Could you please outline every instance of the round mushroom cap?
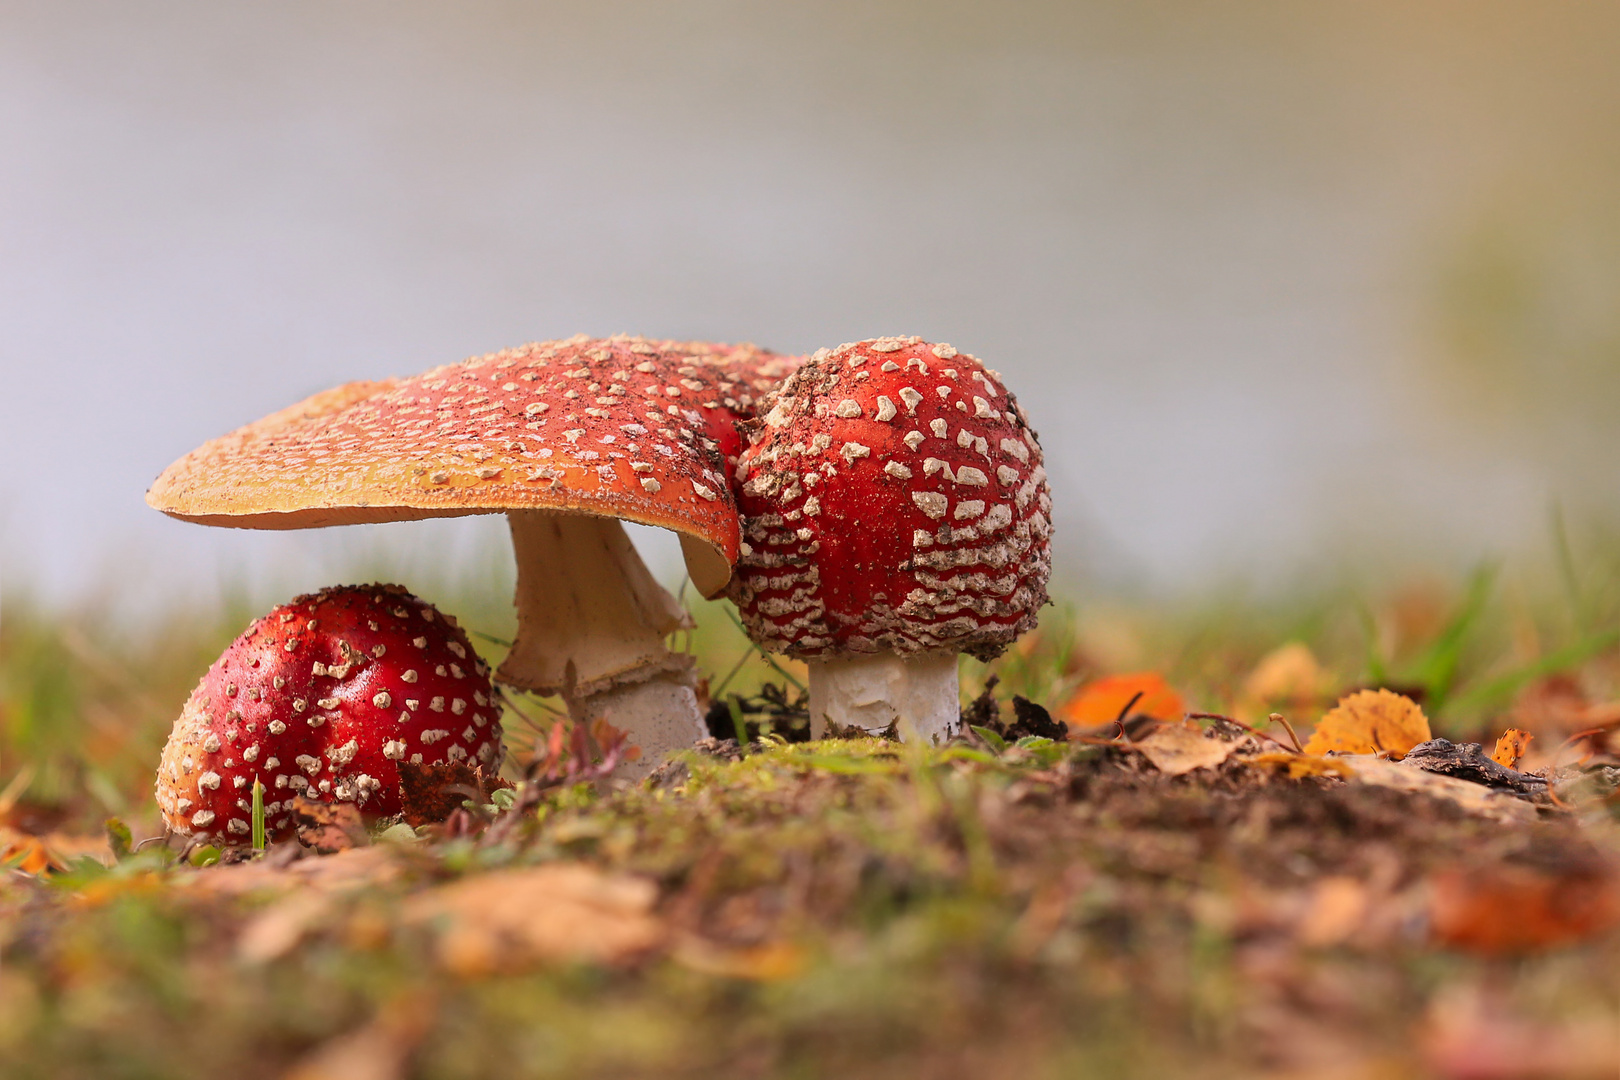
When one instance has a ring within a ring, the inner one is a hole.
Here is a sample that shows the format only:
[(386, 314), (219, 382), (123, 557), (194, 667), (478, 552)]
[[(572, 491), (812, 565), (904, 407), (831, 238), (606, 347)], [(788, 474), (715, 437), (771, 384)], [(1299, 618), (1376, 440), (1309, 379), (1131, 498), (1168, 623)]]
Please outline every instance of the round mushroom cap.
[(1050, 571), (1050, 496), (1040, 448), (1025, 415), (996, 372), (949, 346), (911, 337), (863, 341), (816, 353), (764, 404), (768, 410), (735, 472), (745, 527), (740, 559), (729, 590), (753, 639), (767, 649), (810, 659), (883, 652), (963, 651), (988, 660), (1036, 623)]
[(250, 842), (252, 782), (263, 783), (267, 836), (280, 839), (292, 834), (291, 801), (299, 793), (322, 802), (351, 802), (368, 818), (388, 818), (403, 811), (399, 765), (480, 765), (492, 773), (501, 759), (501, 726), (489, 672), (453, 619), (396, 585), (341, 586), (297, 598), (255, 621), (211, 666), (187, 701), (162, 753), (155, 794), (168, 826), (178, 832), (233, 845)]
[(703, 543), (729, 567), (736, 560), (739, 524), (725, 474), (744, 444), (736, 424), (753, 415), (756, 400), (789, 373), (797, 361), (746, 345), (656, 341), (627, 336), (596, 339), (580, 337), (507, 349), (403, 379), (353, 383), (324, 392), (204, 445), (168, 467), (147, 493), (148, 504), (174, 517), (204, 524), (263, 529), (286, 529), (536, 509), (614, 517), (668, 528)]

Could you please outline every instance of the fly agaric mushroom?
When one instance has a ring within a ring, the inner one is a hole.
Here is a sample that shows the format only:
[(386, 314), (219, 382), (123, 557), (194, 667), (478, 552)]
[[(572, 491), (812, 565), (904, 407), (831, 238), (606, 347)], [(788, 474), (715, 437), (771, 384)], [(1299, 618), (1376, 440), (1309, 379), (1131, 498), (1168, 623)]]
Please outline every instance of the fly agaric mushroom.
[(510, 686), (564, 696), (576, 720), (602, 719), (628, 732), (643, 754), (626, 772), (647, 771), (671, 748), (692, 744), (706, 734), (691, 685), (692, 658), (670, 653), (663, 639), (687, 621), (679, 603), (653, 580), (621, 527), (619, 518), (677, 531), (693, 583), (705, 597), (723, 591), (738, 550), (738, 519), (725, 474), (743, 445), (736, 423), (751, 416), (756, 398), (789, 372), (794, 361), (751, 347), (581, 336), (496, 352), (405, 379), (350, 384), (330, 390), (206, 444), (169, 467), (148, 491), (147, 503), (177, 518), (211, 525), (279, 529), (506, 512), (517, 558), (518, 637), (496, 676)]
[(959, 725), (957, 653), (991, 659), (1036, 622), (1050, 570), (1050, 500), (1040, 447), (1024, 413), (995, 373), (953, 347), (911, 337), (868, 340), (816, 353), (765, 404), (769, 410), (735, 471), (746, 532), (731, 592), (753, 641), (808, 661), (812, 737), (820, 737), (827, 723), (877, 732), (893, 725), (905, 736), (943, 742)]
[(213, 664), (188, 699), (163, 751), (155, 794), (168, 826), (180, 833), (237, 845), (250, 841), (252, 784), (262, 782), (267, 836), (280, 839), (292, 833), (291, 800), (298, 793), (325, 802), (352, 802), (370, 819), (393, 817), (403, 811), (398, 762), (432, 765), (471, 761), (493, 772), (501, 757), (501, 729), (488, 670), (454, 620), (395, 584), (332, 588), (294, 599), (253, 623)]

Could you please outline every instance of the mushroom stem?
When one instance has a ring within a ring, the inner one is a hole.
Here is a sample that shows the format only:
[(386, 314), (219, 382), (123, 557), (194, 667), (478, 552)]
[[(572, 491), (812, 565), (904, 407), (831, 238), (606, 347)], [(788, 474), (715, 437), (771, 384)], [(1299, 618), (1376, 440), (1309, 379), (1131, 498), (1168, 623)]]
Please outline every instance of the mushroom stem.
[(808, 661), (812, 738), (823, 738), (829, 725), (844, 729), (859, 728), (876, 734), (894, 726), (903, 739), (941, 744), (954, 735), (960, 726), (957, 659), (955, 652), (933, 652), (903, 656), (891, 653)]
[(508, 514), (517, 564), (516, 604), (519, 629), (512, 649), (496, 675), (503, 683), (545, 694), (563, 694), (576, 721), (604, 720), (628, 732), (632, 743), (642, 749), (638, 761), (625, 763), (624, 775), (642, 775), (675, 749), (693, 744), (707, 734), (691, 684), (692, 657), (668, 651), (664, 636), (692, 623), (678, 601), (654, 581), (617, 518), (544, 511), (513, 511)]

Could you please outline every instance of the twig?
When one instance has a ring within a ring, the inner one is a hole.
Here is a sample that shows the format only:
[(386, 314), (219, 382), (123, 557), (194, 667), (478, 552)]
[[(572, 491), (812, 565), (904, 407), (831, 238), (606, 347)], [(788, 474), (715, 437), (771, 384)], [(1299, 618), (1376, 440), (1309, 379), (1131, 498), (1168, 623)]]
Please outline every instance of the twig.
[(1072, 736), (1073, 740), (1106, 745), (1115, 743), (1127, 736), (1125, 722), (1131, 710), (1144, 695), (1145, 691), (1139, 691), (1126, 702), (1112, 722), (1115, 728), (1115, 732), (1107, 738), (1078, 736)]
[(720, 682), (710, 693), (711, 698), (717, 699), (746, 662), (754, 653), (752, 646), (745, 651), (733, 667)]
[(1294, 745), (1296, 752), (1304, 753), (1303, 746), (1294, 728), (1281, 713), (1270, 713), (1268, 719), (1272, 722), (1281, 724), (1288, 733)]
[(1231, 724), (1249, 732), (1254, 735), (1272, 742), (1290, 753), (1299, 752), (1292, 747), (1273, 736), (1237, 719), (1222, 714), (1201, 712), (1188, 712), (1186, 718), (1197, 720), (1201, 719), (1216, 720)]
[[(802, 692), (807, 692), (805, 685), (784, 669), (767, 653), (751, 640), (750, 636), (749, 641), (751, 646), (761, 657), (765, 663)], [(747, 636), (747, 632), (736, 615), (723, 606), (722, 610), (738, 629)]]

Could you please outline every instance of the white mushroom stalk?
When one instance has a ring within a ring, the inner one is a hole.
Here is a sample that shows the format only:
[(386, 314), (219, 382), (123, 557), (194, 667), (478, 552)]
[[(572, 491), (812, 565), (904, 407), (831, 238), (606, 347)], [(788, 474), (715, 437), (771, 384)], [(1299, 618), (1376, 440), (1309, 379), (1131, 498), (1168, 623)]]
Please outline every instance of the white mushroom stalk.
[(957, 734), (960, 720), (958, 664), (959, 655), (953, 651), (902, 655), (886, 653), (808, 661), (811, 738), (824, 738), (830, 726), (843, 731), (861, 730), (875, 735), (893, 730), (903, 738), (938, 744)]
[(517, 639), (496, 676), (503, 683), (542, 694), (561, 694), (576, 722), (604, 721), (629, 733), (641, 756), (621, 767), (621, 774), (634, 778), (644, 774), (671, 751), (694, 743), (707, 734), (693, 688), (693, 658), (670, 651), (665, 644), (667, 634), (693, 624), (676, 599), (653, 579), (618, 519), (543, 511), (512, 511), (508, 515), (517, 563)]

